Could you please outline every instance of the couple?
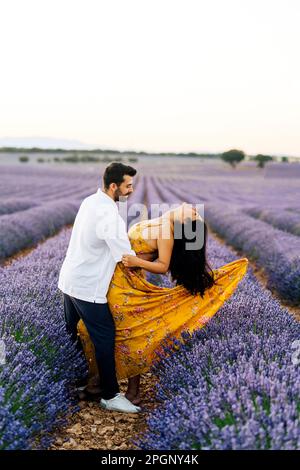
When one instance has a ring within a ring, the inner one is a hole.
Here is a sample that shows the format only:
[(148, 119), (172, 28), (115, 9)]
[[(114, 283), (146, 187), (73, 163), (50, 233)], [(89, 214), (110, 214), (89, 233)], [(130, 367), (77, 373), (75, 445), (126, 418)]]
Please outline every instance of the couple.
[[(133, 179), (137, 170), (121, 163), (111, 163), (105, 170), (103, 177), (103, 187), (83, 201), (76, 216), (66, 256), (60, 271), (58, 287), (63, 292), (66, 327), (78, 349), (84, 351), (89, 365), (89, 384), (99, 385), (100, 406), (108, 410), (135, 413), (141, 411), (139, 394), (140, 374), (149, 370), (167, 337), (176, 337), (179, 341), (184, 330), (190, 333), (204, 326), (232, 294), (247, 271), (248, 258), (239, 259), (211, 271), (206, 258), (207, 226), (194, 208), (185, 203), (175, 209), (171, 209), (159, 217), (132, 225), (127, 234), (125, 223), (118, 211), (117, 201), (123, 196), (128, 197), (133, 192)], [(157, 286), (147, 281), (146, 272), (160, 274), (169, 272), (176, 285), (171, 288)], [(194, 242), (184, 229), (189, 223), (196, 237), (202, 232), (202, 242), (196, 249), (187, 249), (187, 244)], [(118, 380), (128, 378), (128, 388), (125, 394), (120, 393)], [(174, 232), (181, 233), (181, 237), (174, 236)]]

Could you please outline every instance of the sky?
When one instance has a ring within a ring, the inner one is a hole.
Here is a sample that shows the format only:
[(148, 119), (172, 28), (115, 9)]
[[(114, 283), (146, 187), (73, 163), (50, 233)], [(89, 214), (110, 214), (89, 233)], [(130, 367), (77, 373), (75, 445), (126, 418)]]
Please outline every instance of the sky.
[(300, 34), (300, 0), (42, 0), (0, 0), (1, 27), (0, 32), (0, 137), (45, 136), (62, 139), (72, 139), (103, 148), (156, 152), (221, 152), (236, 147), (249, 154), (262, 153), (277, 155), (300, 156), (300, 65), (299, 56)]

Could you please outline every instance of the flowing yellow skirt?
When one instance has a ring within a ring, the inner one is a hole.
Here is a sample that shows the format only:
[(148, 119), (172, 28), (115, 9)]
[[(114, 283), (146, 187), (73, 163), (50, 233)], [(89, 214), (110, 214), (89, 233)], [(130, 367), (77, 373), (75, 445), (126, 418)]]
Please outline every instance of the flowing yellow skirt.
[[(117, 265), (107, 295), (108, 304), (116, 326), (115, 349), (116, 375), (118, 379), (129, 378), (149, 370), (154, 361), (159, 360), (157, 353), (163, 353), (162, 344), (166, 342), (166, 338), (174, 337), (183, 343), (181, 333), (185, 331), (190, 333), (204, 326), (220, 308), (225, 301), (232, 295), (239, 283), (246, 273), (248, 265), (248, 258), (241, 258), (213, 270), (216, 285), (206, 290), (203, 299), (200, 294), (194, 295), (190, 294), (182, 285), (171, 288), (159, 287), (147, 281), (141, 269), (126, 269), (120, 261)], [(78, 324), (78, 331), (89, 366), (89, 375), (93, 376), (98, 374), (94, 348), (84, 324), (81, 320)]]

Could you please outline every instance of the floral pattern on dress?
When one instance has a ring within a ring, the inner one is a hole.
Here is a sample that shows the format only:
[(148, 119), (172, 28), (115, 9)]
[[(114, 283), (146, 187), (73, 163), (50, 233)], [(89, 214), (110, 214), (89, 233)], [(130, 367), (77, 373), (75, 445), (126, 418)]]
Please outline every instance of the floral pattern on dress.
[[(192, 295), (181, 285), (173, 287), (162, 287), (152, 284), (145, 279), (142, 269), (125, 268), (121, 262), (117, 263), (109, 288), (107, 296), (109, 307), (114, 320), (116, 330), (115, 347), (116, 375), (118, 379), (129, 378), (147, 371), (162, 352), (162, 345), (168, 337), (174, 337), (182, 342), (181, 332), (185, 331), (191, 334), (196, 330), (202, 328), (216, 313), (225, 301), (229, 299), (246, 273), (248, 265), (248, 258), (240, 258), (214, 270), (214, 277), (217, 284), (206, 290), (203, 298), (198, 294)], [(91, 376), (97, 371), (94, 348), (83, 321), (78, 322), (78, 330), (89, 365)], [(131, 227), (128, 233), (132, 248), (136, 252), (150, 253), (154, 251), (142, 236), (140, 223)]]

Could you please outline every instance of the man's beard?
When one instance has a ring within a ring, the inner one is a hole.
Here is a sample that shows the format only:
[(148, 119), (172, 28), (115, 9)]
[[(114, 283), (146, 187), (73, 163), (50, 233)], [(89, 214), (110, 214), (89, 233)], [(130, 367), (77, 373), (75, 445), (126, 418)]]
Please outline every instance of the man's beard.
[(122, 202), (122, 200), (126, 200), (129, 194), (125, 194), (125, 195), (121, 193), (122, 192), (118, 189), (117, 188), (114, 194), (114, 198), (115, 202), (117, 202), (121, 200)]

